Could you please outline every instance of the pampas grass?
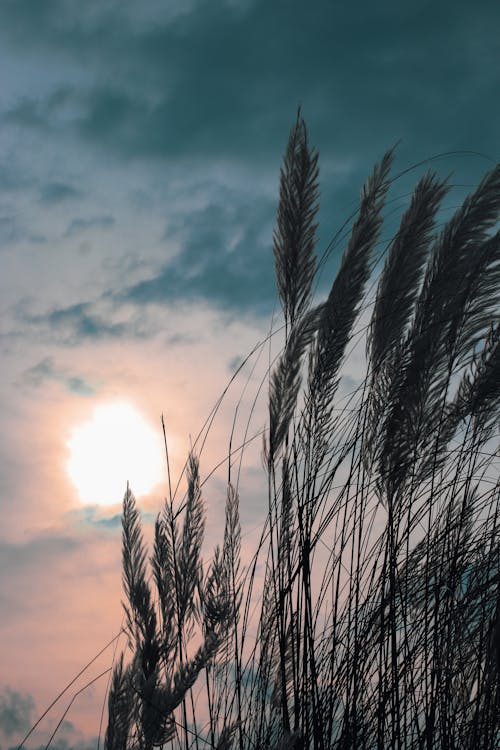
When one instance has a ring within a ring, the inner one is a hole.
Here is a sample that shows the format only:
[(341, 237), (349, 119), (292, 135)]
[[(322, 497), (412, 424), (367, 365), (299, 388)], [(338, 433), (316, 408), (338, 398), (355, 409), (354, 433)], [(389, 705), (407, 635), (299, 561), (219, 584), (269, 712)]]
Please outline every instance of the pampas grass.
[[(284, 347), (269, 373), (269, 422), (264, 438), (264, 470), (267, 476), (268, 510), (258, 548), (246, 569), (241, 564), (240, 489), (228, 482), (224, 536), (204, 571), (201, 556), (205, 517), (198, 459), (193, 451), (187, 460), (187, 494), (179, 506), (170, 495), (156, 522), (153, 555), (148, 562), (133, 494), (127, 489), (123, 509), (123, 578), (129, 652), (117, 660), (109, 693), (106, 750), (149, 750), (153, 747), (348, 750), (492, 750), (499, 745), (500, 567), (498, 440), (500, 389), (499, 321), (500, 241), (495, 229), (500, 210), (500, 167), (491, 170), (440, 231), (437, 214), (450, 186), (431, 172), (419, 180), (389, 247), (373, 300), (367, 297), (368, 281), (373, 278), (393, 155), (389, 150), (367, 179), (338, 272), (325, 299), (315, 305), (312, 292), (317, 264), (318, 155), (311, 147), (300, 111), (289, 138), (281, 173), (274, 259), (284, 324)], [(362, 309), (373, 311), (366, 332), (366, 372), (347, 403), (341, 380)]]

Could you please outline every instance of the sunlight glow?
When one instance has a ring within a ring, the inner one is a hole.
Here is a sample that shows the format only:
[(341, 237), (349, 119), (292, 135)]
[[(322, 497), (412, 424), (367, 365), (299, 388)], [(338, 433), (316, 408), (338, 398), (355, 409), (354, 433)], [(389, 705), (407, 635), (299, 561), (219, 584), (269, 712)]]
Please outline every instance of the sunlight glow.
[(70, 454), (67, 469), (70, 477), (78, 491), (82, 502), (88, 504), (111, 505), (121, 502), (126, 488), (127, 480), (135, 496), (147, 495), (165, 476), (165, 459), (159, 430), (155, 430), (131, 404), (121, 402), (97, 406), (90, 420), (79, 425), (75, 428), (68, 442)]

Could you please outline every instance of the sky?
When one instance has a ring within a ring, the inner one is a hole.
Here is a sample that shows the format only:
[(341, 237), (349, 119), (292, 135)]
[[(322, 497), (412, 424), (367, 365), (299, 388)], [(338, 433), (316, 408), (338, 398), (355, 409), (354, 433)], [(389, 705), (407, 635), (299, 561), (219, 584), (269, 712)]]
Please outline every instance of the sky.
[[(96, 410), (116, 403), (132, 406), (161, 442), (161, 414), (165, 416), (172, 472), (176, 476), (220, 393), (253, 346), (266, 335), (276, 301), (273, 273), (272, 240), (281, 159), (299, 103), (320, 158), (320, 254), (356, 204), (359, 191), (375, 160), (398, 141), (393, 205), (399, 205), (424, 168), (452, 175), (451, 202), (466, 194), (499, 156), (500, 7), (495, 0), (345, 2), (277, 0), (2, 0), (0, 7), (0, 339), (2, 370), (0, 397), (0, 749), (14, 747), (54, 697), (121, 629), (120, 502), (128, 476), (123, 476), (122, 489), (108, 494), (105, 507), (83, 496), (68, 474), (71, 441), (79, 425), (87, 424)], [(200, 456), (203, 478), (226, 456), (234, 410), (240, 398), (236, 434), (242, 440), (260, 377), (252, 359), (227, 395)], [(59, 749), (95, 747), (106, 676), (78, 695), (57, 736)], [(239, 486), (246, 555), (262, 515), (259, 437), (245, 455)], [(27, 746), (43, 747), (75, 691), (111, 665), (114, 646), (110, 646), (39, 726)], [(218, 540), (224, 504), (223, 477), (216, 477), (206, 488), (208, 549)], [(139, 500), (148, 530), (166, 494), (165, 466), (161, 477)], [(326, 291), (339, 260), (341, 245), (331, 253), (317, 292)], [(247, 435), (257, 435), (265, 425), (265, 399), (254, 411)]]

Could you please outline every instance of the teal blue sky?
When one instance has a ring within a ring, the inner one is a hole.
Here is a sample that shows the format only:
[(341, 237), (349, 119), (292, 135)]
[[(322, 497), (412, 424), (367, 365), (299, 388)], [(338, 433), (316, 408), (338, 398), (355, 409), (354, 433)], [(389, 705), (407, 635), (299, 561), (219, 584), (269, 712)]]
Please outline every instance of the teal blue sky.
[[(0, 10), (3, 81), (1, 101), (3, 140), (1, 175), (4, 197), (1, 228), (4, 251), (23, 242), (39, 245), (49, 262), (53, 233), (41, 227), (29, 210), (18, 214), (16, 191), (36, 202), (46, 218), (52, 213), (63, 223), (62, 238), (88, 237), (96, 230), (112, 233), (121, 209), (131, 212), (134, 198), (165, 221), (164, 243), (174, 236), (182, 249), (174, 263), (167, 263), (131, 286), (125, 296), (139, 305), (153, 299), (167, 302), (177, 295), (196, 295), (222, 306), (252, 309), (272, 300), (273, 288), (269, 281), (269, 238), (260, 229), (272, 225), (277, 170), (287, 132), (299, 102), (321, 154), (323, 171), (323, 215), (328, 229), (341, 219), (346, 202), (356, 192), (369, 164), (387, 147), (401, 138), (400, 159), (405, 166), (443, 151), (474, 150), (496, 158), (499, 111), (498, 81), (498, 5), (493, 2), (345, 3), (251, 2), (117, 3), (32, 2), (17, 0), (2, 3)], [(171, 191), (210, 195), (201, 207), (188, 199), (182, 208), (171, 205)], [(92, 205), (98, 183), (107, 191), (106, 211)], [(236, 252), (228, 259), (228, 234), (237, 232)], [(129, 191), (126, 197), (113, 188), (112, 175)], [(245, 280), (244, 297), (236, 291), (235, 277)], [(154, 175), (162, 181), (162, 189), (152, 184)], [(147, 236), (140, 251), (147, 257)], [(464, 168), (473, 174), (476, 163)]]
[[(273, 276), (272, 239), (281, 159), (299, 104), (320, 157), (321, 208), (318, 253), (329, 256), (318, 285), (320, 294), (328, 287), (343, 248), (342, 239), (329, 247), (336, 231), (355, 208), (360, 188), (376, 159), (398, 141), (389, 211), (399, 208), (419, 175), (430, 167), (450, 177), (451, 189), (443, 217), (500, 157), (500, 4), (495, 0), (343, 1), (247, 0), (1, 0), (0, 5), (0, 349), (3, 363), (0, 390), (0, 562), (9, 575), (0, 578), (0, 663), (7, 665), (0, 677), (0, 747), (7, 747), (61, 686), (115, 631), (119, 614), (119, 509), (104, 518), (94, 507), (82, 509), (63, 469), (68, 432), (97, 403), (119, 397), (133, 402), (153, 424), (165, 411), (182, 454), (236, 365), (267, 330), (276, 297)], [(98, 729), (89, 717), (99, 715), (98, 697), (89, 696), (77, 711), (64, 741), (76, 748)], [(48, 635), (67, 651), (47, 684), (43, 653)], [(246, 502), (243, 521), (255, 524), (259, 508)], [(144, 501), (147, 512), (154, 513), (161, 491)], [(78, 601), (60, 590), (73, 582), (80, 595)], [(116, 607), (95, 617), (103, 601), (116, 601)], [(216, 436), (226, 435), (229, 418), (215, 426)], [(391, 217), (383, 238), (391, 238)]]
[[(163, 234), (126, 248), (128, 263), (135, 265), (134, 281), (127, 286), (124, 279), (104, 279), (101, 290), (138, 306), (194, 296), (235, 312), (269, 312), (274, 291), (270, 276), (269, 231), (273, 221), (278, 166), (286, 136), (299, 102), (321, 155), (323, 242), (333, 232), (375, 158), (400, 138), (399, 161), (405, 166), (445, 151), (477, 151), (496, 159), (499, 112), (498, 44), (498, 5), (494, 2), (345, 3), (280, 1), (139, 3), (43, 1), (16, 0), (2, 3), (0, 10), (3, 82), (0, 106), (3, 138), (0, 178), (4, 193), (0, 227), (4, 253), (28, 243), (51, 264), (53, 243), (64, 242), (69, 253), (78, 240), (81, 254), (99, 231), (114, 245), (112, 257), (118, 259), (124, 243), (114, 241), (115, 232), (133, 212), (148, 212), (165, 225)], [(154, 269), (149, 268), (148, 244), (178, 246), (175, 259), (157, 258)], [(484, 164), (462, 156), (459, 166), (471, 181)], [(31, 291), (29, 267), (15, 293)], [(47, 314), (59, 305), (58, 299), (39, 300)], [(95, 254), (94, 268), (111, 253), (107, 248)], [(90, 330), (74, 316), (75, 330)], [(93, 302), (82, 292), (78, 304)], [(19, 211), (19, 200), (33, 203)], [(86, 264), (76, 257), (72, 269)], [(57, 330), (57, 318), (46, 321)], [(103, 332), (113, 336), (112, 325)]]

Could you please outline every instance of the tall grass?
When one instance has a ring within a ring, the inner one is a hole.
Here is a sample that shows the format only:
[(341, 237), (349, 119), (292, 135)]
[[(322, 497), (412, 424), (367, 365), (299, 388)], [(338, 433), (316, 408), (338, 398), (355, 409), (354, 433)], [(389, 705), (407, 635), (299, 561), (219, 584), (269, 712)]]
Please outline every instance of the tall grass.
[[(317, 269), (318, 160), (300, 113), (290, 135), (282, 169), (274, 250), (277, 285), (283, 316), (284, 346), (269, 372), (268, 421), (262, 452), (267, 481), (267, 515), (252, 563), (242, 568), (238, 489), (228, 483), (224, 537), (205, 570), (201, 560), (205, 515), (197, 457), (192, 451), (186, 464), (187, 494), (179, 505), (170, 494), (156, 522), (153, 555), (148, 559), (133, 494), (127, 489), (123, 509), (123, 579), (129, 651), (115, 665), (109, 696), (109, 716), (105, 742), (107, 750), (174, 748), (313, 748), (317, 750), (494, 750), (500, 741), (500, 565), (498, 439), (500, 388), (499, 306), (500, 274), (500, 166), (490, 171), (441, 229), (437, 213), (450, 186), (430, 172), (419, 180), (387, 250), (372, 301), (368, 285), (375, 275), (393, 154), (390, 150), (367, 178), (336, 277), (326, 298), (317, 305), (312, 292)], [(366, 321), (366, 370), (347, 400), (342, 380), (353, 342), (359, 336), (359, 317)]]

